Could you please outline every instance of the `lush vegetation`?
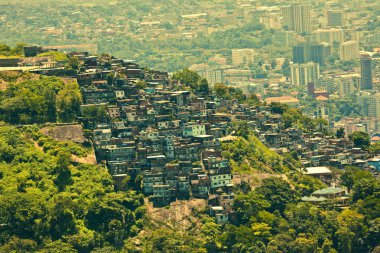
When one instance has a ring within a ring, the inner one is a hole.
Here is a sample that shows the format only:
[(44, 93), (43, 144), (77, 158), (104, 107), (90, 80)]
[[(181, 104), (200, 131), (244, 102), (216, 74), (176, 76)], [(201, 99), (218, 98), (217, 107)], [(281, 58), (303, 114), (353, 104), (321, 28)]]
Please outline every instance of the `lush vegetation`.
[(173, 74), (173, 80), (178, 81), (182, 84), (190, 88), (191, 90), (196, 91), (207, 93), (209, 92), (209, 86), (207, 80), (202, 78), (199, 74), (187, 68), (177, 72)]
[(247, 138), (241, 137), (231, 143), (223, 144), (223, 156), (229, 160), (231, 164), (232, 168), (234, 172), (246, 173), (251, 172), (269, 172), (284, 173), (290, 169), (285, 165), (283, 157), (272, 151), (262, 143), (260, 141), (257, 137), (252, 134), (248, 134)]
[[(204, 214), (197, 214), (201, 217), (201, 222), (180, 233), (176, 229), (169, 226), (151, 227), (147, 230), (145, 237), (137, 237), (142, 240), (143, 252), (239, 252), (250, 253), (279, 252), (304, 253), (321, 252), (326, 253), (377, 252), (379, 243), (380, 227), (379, 181), (369, 174), (365, 177), (354, 177), (353, 185), (356, 192), (351, 199), (352, 208), (344, 210), (336, 210), (330, 203), (319, 207), (299, 201), (305, 190), (305, 184), (314, 189), (321, 189), (324, 185), (308, 177), (304, 177), (299, 173), (296, 185), (276, 177), (264, 179), (262, 185), (252, 190), (242, 186), (236, 190), (237, 196), (233, 207), (235, 211), (235, 220), (230, 224), (223, 226), (218, 225)], [(129, 252), (139, 252), (140, 247), (136, 246), (133, 240), (129, 240), (125, 248)]]
[(355, 147), (364, 149), (364, 150), (368, 149), (371, 143), (370, 142), (370, 136), (368, 133), (360, 131), (356, 131), (358, 132), (355, 132), (350, 135), (349, 134), (349, 138), (353, 143)]
[(323, 132), (326, 134), (331, 134), (328, 129), (328, 123), (325, 119), (321, 118), (317, 118), (313, 119), (303, 114), (301, 110), (297, 108), (291, 108), (286, 105), (278, 103), (270, 103), (271, 112), (274, 113), (281, 114), (281, 118), (284, 128), (296, 127), (306, 132), (310, 132), (319, 131)]
[[(8, 84), (6, 90), (0, 92), (0, 120), (15, 124), (27, 124), (51, 122), (72, 122), (79, 113), (82, 99), (78, 84), (75, 82), (65, 82), (57, 77), (35, 76), (30, 74), (26, 74)], [(10, 77), (10, 80), (15, 79)]]
[(67, 61), (69, 59), (67, 55), (64, 53), (57, 51), (48, 51), (50, 52), (45, 52), (37, 55), (38, 57), (51, 56), (52, 56), (55, 61)]
[(15, 47), (12, 48), (11, 46), (3, 44), (0, 44), (0, 58), (5, 57), (19, 56), (23, 55), (23, 47), (26, 45), (22, 43), (17, 43)]
[(83, 147), (82, 145), (74, 143), (70, 141), (58, 141), (36, 130), (36, 131), (33, 132), (32, 136), (32, 140), (46, 153), (53, 156), (57, 156), (60, 152), (64, 151), (79, 157), (85, 157), (90, 153), (92, 149), (88, 147)]
[(132, 191), (115, 193), (112, 180), (105, 167), (83, 164), (74, 166), (70, 161), (71, 148), (65, 148), (66, 144), (58, 143), (63, 148), (52, 151), (51, 146), (45, 152), (36, 148), (32, 140), (33, 136), (39, 135), (34, 128), (28, 127), (17, 128), (8, 126), (0, 126), (0, 222), (1, 226), (0, 237), (0, 252), (89, 252), (92, 248), (107, 246), (122, 247), (124, 239), (135, 234), (138, 230), (137, 224), (143, 213), (141, 206), (143, 202), (142, 196)]

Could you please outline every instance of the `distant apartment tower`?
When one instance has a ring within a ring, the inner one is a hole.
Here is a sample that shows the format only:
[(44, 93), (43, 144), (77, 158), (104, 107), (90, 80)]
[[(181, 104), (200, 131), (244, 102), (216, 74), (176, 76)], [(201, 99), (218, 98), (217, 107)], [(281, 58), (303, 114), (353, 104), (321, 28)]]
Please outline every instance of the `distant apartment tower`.
[(380, 118), (380, 93), (361, 92), (357, 98), (357, 101), (361, 109), (362, 116), (363, 115), (369, 117), (375, 117), (378, 121)]
[(196, 72), (202, 77), (206, 79), (210, 85), (213, 85), (217, 83), (223, 83), (224, 79), (223, 78), (223, 70), (221, 69), (204, 69)]
[(340, 44), (339, 52), (340, 60), (348, 61), (351, 60), (359, 58), (359, 43), (356, 41), (348, 41)]
[(337, 10), (328, 10), (327, 13), (327, 26), (335, 26), (333, 27), (339, 26), (343, 26), (344, 24), (344, 20), (343, 11)]
[(324, 66), (327, 60), (327, 59), (331, 54), (331, 48), (330, 44), (326, 43), (303, 43), (292, 47), (293, 61), (293, 63), (306, 63), (311, 61), (317, 63), (321, 66)]
[(312, 32), (312, 40), (315, 42), (319, 42), (319, 43), (323, 42), (330, 43), (331, 45), (335, 42), (341, 43), (344, 42), (344, 33), (342, 29), (332, 28), (330, 29), (319, 29)]
[(292, 64), (291, 67), (291, 81), (292, 85), (299, 86), (306, 86), (311, 82), (315, 84), (318, 80), (320, 76), (319, 64), (312, 62), (308, 62), (310, 63), (300, 64)]
[(308, 82), (307, 85), (308, 95), (312, 97), (314, 96), (315, 88), (315, 83), (313, 82)]
[(341, 75), (334, 77), (334, 84), (340, 96), (344, 96), (358, 92), (360, 85), (360, 75), (358, 74), (344, 74), (346, 75)]
[(361, 67), (361, 89), (364, 90), (371, 90), (373, 89), (372, 70), (372, 58), (370, 55), (366, 54), (362, 54), (360, 57)]
[(281, 8), (281, 11), (283, 19), (283, 26), (298, 33), (306, 33), (311, 32), (311, 8), (309, 5), (299, 4), (294, 4), (290, 6), (285, 6)]
[(369, 35), (364, 36), (364, 42), (367, 43), (379, 43), (380, 41), (380, 33), (376, 32), (378, 33), (371, 34), (367, 34)]
[(255, 50), (253, 49), (245, 48), (247, 49), (232, 49), (232, 64), (235, 66), (243, 67), (252, 64), (254, 61)]
[(320, 78), (317, 84), (317, 87), (320, 89), (326, 90), (330, 94), (335, 92), (336, 91), (336, 87), (334, 82), (334, 78), (330, 76), (324, 76)]

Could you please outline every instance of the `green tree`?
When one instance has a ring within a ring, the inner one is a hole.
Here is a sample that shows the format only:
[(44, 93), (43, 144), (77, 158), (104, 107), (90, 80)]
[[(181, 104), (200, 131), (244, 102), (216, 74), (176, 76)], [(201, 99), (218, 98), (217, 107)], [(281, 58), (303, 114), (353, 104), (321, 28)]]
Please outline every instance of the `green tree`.
[(26, 253), (35, 251), (37, 248), (37, 244), (35, 241), (28, 239), (23, 239), (13, 236), (15, 237), (10, 238), (10, 240), (5, 244), (1, 246), (0, 247), (0, 251), (3, 252), (13, 252)]
[(210, 252), (217, 252), (221, 245), (218, 238), (221, 234), (221, 230), (219, 225), (214, 222), (207, 222), (201, 226), (201, 233), (203, 238), (205, 242), (205, 246), (209, 253)]
[(57, 158), (57, 163), (56, 172), (57, 176), (55, 180), (55, 183), (60, 191), (63, 191), (66, 186), (72, 184), (73, 180), (72, 181), (70, 166), (71, 154), (67, 152), (59, 152)]
[(107, 82), (108, 85), (112, 85), (114, 82), (115, 76), (114, 78), (114, 73), (112, 72), (108, 74), (107, 74), (106, 78)]
[(195, 72), (187, 68), (186, 68), (181, 71), (174, 73), (173, 78), (175, 80), (182, 82), (180, 83), (190, 87), (194, 90), (197, 90), (199, 86), (201, 79), (201, 77)]
[(345, 252), (362, 252), (365, 248), (363, 242), (367, 234), (367, 227), (365, 223), (365, 216), (353, 210), (347, 209), (337, 216), (340, 227), (336, 234), (338, 238), (341, 248), (348, 251), (342, 251)]
[(198, 90), (201, 92), (208, 94), (209, 92), (209, 85), (207, 80), (203, 78), (202, 80), (201, 78), (200, 84)]
[(235, 133), (235, 135), (242, 137), (246, 139), (248, 139), (250, 135), (252, 132), (249, 127), (247, 122), (245, 121), (236, 121), (238, 122), (234, 122), (232, 126), (233, 130)]
[(380, 192), (380, 184), (379, 180), (373, 177), (369, 178), (363, 178), (358, 180), (354, 182), (352, 197), (352, 201), (355, 202), (361, 199), (364, 199), (376, 193)]
[(380, 143), (376, 142), (378, 143), (371, 144), (369, 148), (369, 153), (370, 151), (371, 155), (376, 155), (380, 154)]
[(251, 226), (254, 236), (255, 236), (259, 237), (261, 241), (268, 241), (271, 236), (272, 236), (271, 231), (272, 228), (269, 225), (265, 223), (253, 223)]
[(58, 78), (41, 76), (38, 78), (33, 78), (26, 74), (24, 81), (11, 82), (6, 89), (4, 98), (0, 97), (0, 119), (11, 123), (20, 124), (26, 124), (48, 122), (56, 122), (56, 97), (58, 92), (62, 89), (64, 85), (63, 81)]
[(344, 128), (339, 128), (336, 132), (336, 137), (339, 138), (344, 138), (345, 137), (345, 133)]
[(308, 196), (315, 191), (323, 188), (327, 186), (318, 179), (307, 175), (304, 175), (300, 173), (294, 173), (293, 177), (290, 179), (292, 179), (292, 183), (295, 187), (298, 192), (303, 196)]
[(73, 246), (60, 240), (58, 240), (48, 243), (40, 250), (37, 252), (44, 253), (75, 253), (79, 251), (75, 250)]
[(290, 63), (289, 59), (286, 58), (282, 66), (282, 73), (286, 76), (290, 76)]
[(347, 166), (349, 167), (346, 167), (344, 172), (340, 177), (342, 184), (343, 185), (347, 187), (348, 192), (350, 192), (355, 183), (359, 180), (365, 178), (372, 178), (372, 174), (370, 172), (362, 170), (356, 167), (351, 166)]
[(219, 83), (214, 85), (214, 89), (216, 96), (221, 97), (223, 97), (228, 94), (229, 90), (228, 91), (228, 86), (224, 84)]
[(346, 227), (342, 227), (334, 234), (337, 236), (339, 245), (339, 249), (343, 252), (351, 253), (352, 251), (352, 240), (354, 239), (355, 235), (354, 233), (347, 228)]
[(369, 226), (368, 231), (368, 242), (371, 247), (374, 248), (377, 246), (378, 246), (380, 235), (380, 218), (375, 218), (377, 219), (371, 220), (368, 222)]
[(61, 192), (55, 196), (52, 200), (52, 207), (50, 211), (51, 215), (50, 222), (50, 234), (53, 240), (59, 239), (63, 236), (71, 235), (77, 232), (76, 227), (76, 220), (74, 210), (79, 207), (73, 202), (73, 198), (75, 198), (75, 195), (66, 193), (67, 192)]
[(270, 109), (272, 113), (283, 114), (290, 108), (286, 105), (278, 103), (271, 103), (270, 105)]
[(247, 194), (241, 194), (237, 195), (235, 199), (234, 206), (233, 206), (236, 213), (238, 219), (240, 223), (244, 224), (248, 222), (251, 218), (256, 216), (260, 213), (259, 212), (270, 207), (270, 205), (269, 201), (264, 198), (264, 196), (260, 195), (253, 191), (252, 191)]
[(79, 59), (76, 57), (70, 57), (68, 61), (65, 66), (67, 70), (74, 70), (74, 71), (78, 70), (79, 66), (80, 66)]
[(317, 245), (317, 241), (313, 238), (307, 238), (305, 234), (300, 234), (300, 235), (296, 240), (291, 243), (291, 251), (295, 253), (303, 253), (316, 252), (318, 244)]
[(270, 178), (264, 179), (262, 185), (255, 190), (259, 194), (263, 195), (266, 200), (268, 200), (271, 205), (269, 209), (271, 211), (279, 210), (281, 212), (285, 211), (285, 206), (290, 203), (294, 203), (299, 198), (298, 193), (291, 189), (290, 184), (281, 178), (273, 177)]
[(65, 84), (64, 88), (60, 91), (58, 92), (57, 97), (57, 108), (58, 118), (63, 122), (72, 122), (79, 114), (80, 116), (80, 106), (82, 102), (82, 97), (80, 92), (79, 85), (75, 82), (70, 82), (66, 84)]
[(360, 131), (359, 131), (352, 133), (349, 137), (349, 138), (352, 142), (353, 141), (354, 146), (358, 148), (361, 148), (365, 150), (369, 148), (370, 144), (370, 137), (368, 133)]

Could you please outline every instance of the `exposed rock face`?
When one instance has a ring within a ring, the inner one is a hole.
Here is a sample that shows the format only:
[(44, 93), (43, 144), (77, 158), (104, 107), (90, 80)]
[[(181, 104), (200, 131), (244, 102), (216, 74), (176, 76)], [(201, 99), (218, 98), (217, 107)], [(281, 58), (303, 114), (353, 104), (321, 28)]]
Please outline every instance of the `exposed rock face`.
[(83, 143), (86, 141), (83, 134), (83, 129), (81, 125), (80, 124), (76, 124), (74, 125), (65, 125), (50, 127), (45, 127), (41, 129), (41, 132), (59, 141), (71, 141), (77, 143)]

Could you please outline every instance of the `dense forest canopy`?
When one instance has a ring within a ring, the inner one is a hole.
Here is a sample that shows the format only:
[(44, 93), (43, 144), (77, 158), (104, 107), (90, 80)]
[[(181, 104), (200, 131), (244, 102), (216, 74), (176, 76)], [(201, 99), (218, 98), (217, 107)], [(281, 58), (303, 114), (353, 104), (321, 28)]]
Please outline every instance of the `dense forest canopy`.
[(142, 208), (143, 196), (132, 191), (115, 193), (112, 179), (105, 167), (94, 165), (74, 165), (71, 161), (72, 153), (80, 154), (71, 150), (81, 150), (77, 143), (70, 148), (65, 149), (63, 143), (58, 143), (54, 153), (50, 146), (57, 141), (51, 140), (43, 140), (41, 150), (37, 143), (41, 135), (37, 127), (24, 127), (0, 126), (0, 221), (1, 225), (0, 238), (0, 252), (88, 252), (94, 248), (109, 245), (120, 247), (124, 239), (135, 234), (138, 230), (137, 223), (144, 212)]

